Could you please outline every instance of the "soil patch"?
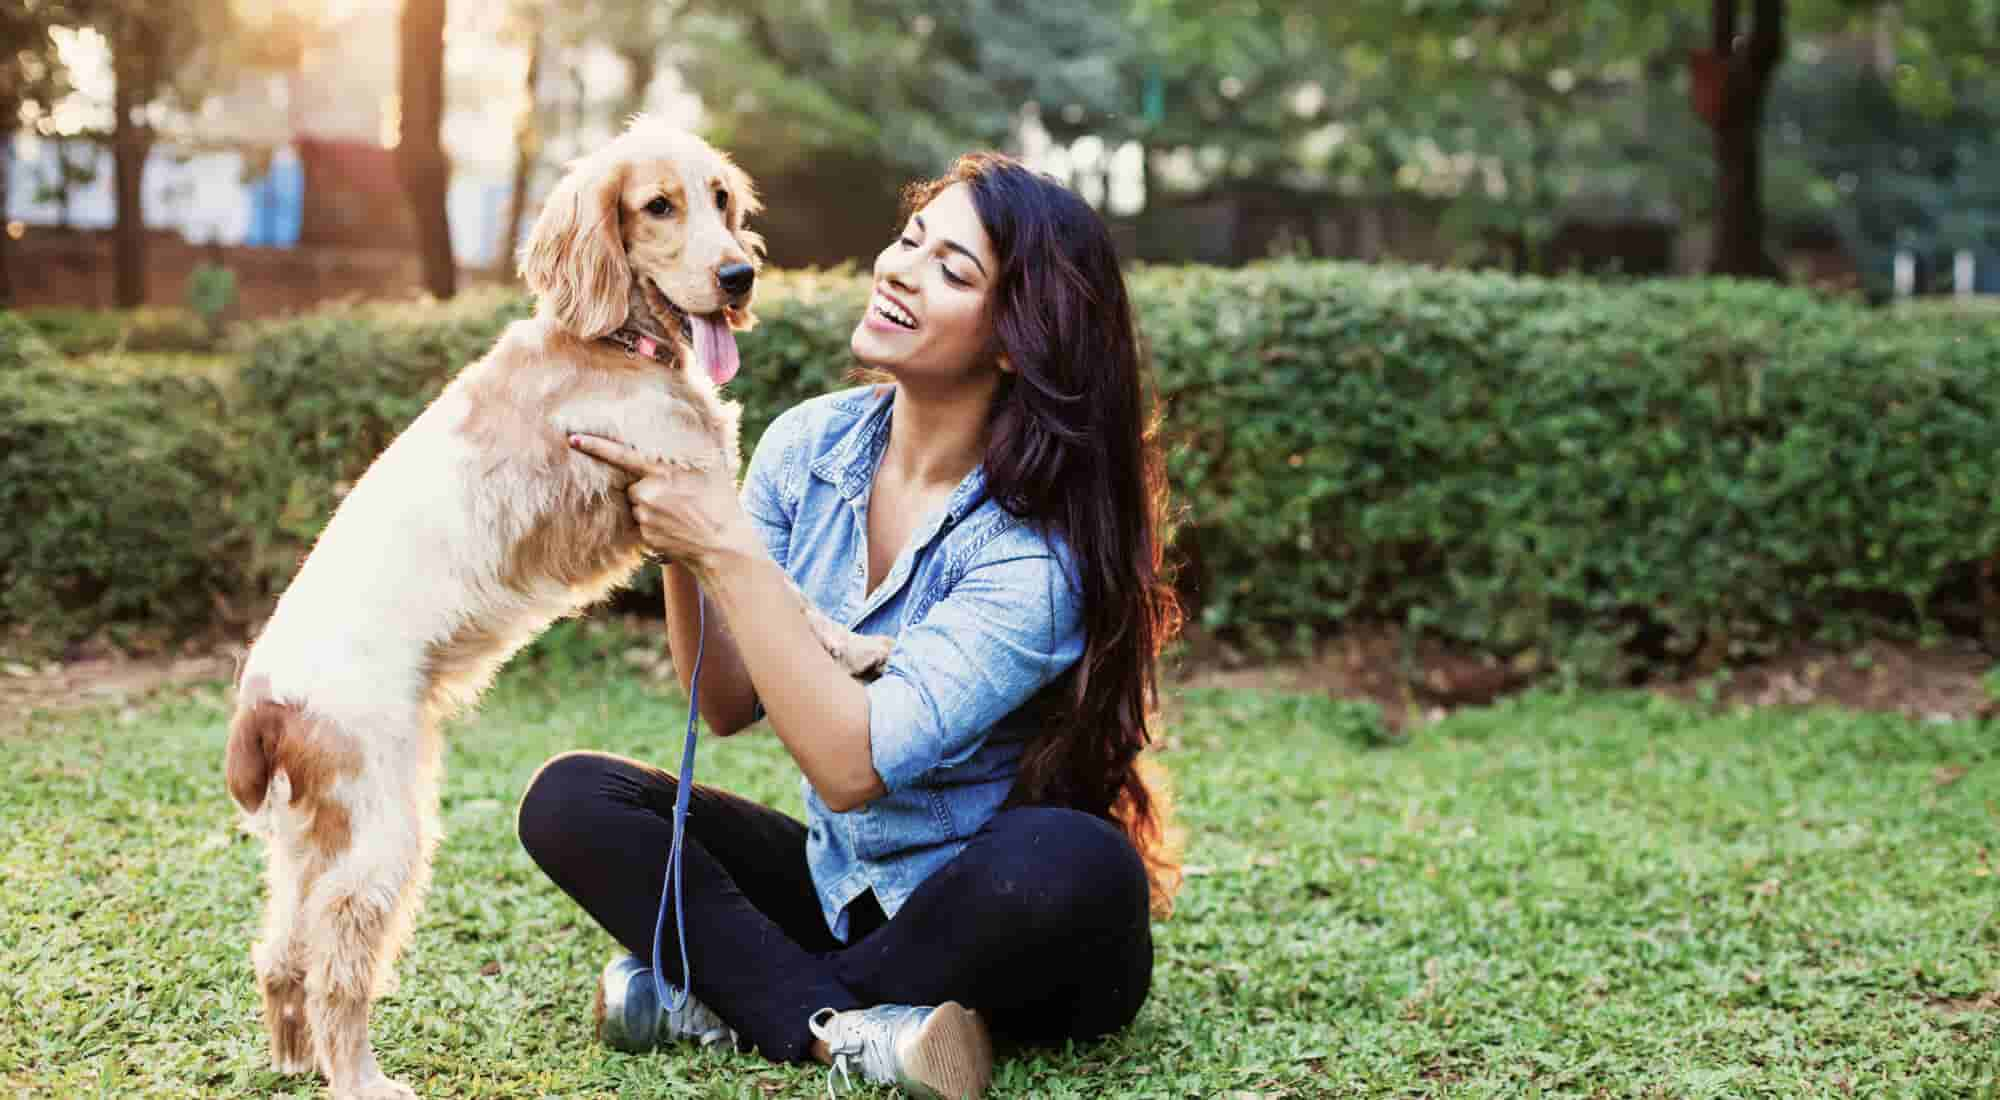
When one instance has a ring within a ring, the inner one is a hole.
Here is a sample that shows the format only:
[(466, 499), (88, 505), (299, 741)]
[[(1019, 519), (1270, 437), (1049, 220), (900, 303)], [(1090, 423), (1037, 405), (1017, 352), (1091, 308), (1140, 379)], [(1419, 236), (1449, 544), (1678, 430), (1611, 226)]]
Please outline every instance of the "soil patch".
[[(1429, 638), (1407, 643), (1397, 627), (1358, 628), (1321, 643), (1309, 658), (1256, 661), (1215, 638), (1191, 634), (1174, 670), (1173, 683), (1187, 687), (1279, 690), (1377, 702), (1392, 730), (1435, 720), (1461, 707), (1483, 705), (1532, 686), (1537, 680), (1530, 669), (1453, 648)], [(1970, 640), (1949, 640), (1931, 646), (1875, 640), (1850, 650), (1804, 645), (1756, 664), (1741, 666), (1707, 679), (1657, 682), (1646, 688), (1671, 697), (1721, 706), (1828, 706), (1898, 714), (1930, 721), (1988, 717), (1997, 711), (1982, 682), (1995, 660)]]
[(228, 681), (234, 677), (238, 657), (234, 650), (224, 649), (200, 654), (140, 657), (103, 653), (77, 659), (33, 664), (14, 661), (0, 663), (0, 736), (20, 731), (33, 713), (60, 713), (107, 706), (124, 708), (137, 705), (164, 690), (199, 682)]
[[(1436, 721), (1460, 707), (1485, 705), (1535, 684), (1533, 671), (1424, 638), (1408, 644), (1397, 627), (1357, 628), (1320, 643), (1309, 658), (1257, 659), (1214, 637), (1192, 632), (1167, 670), (1169, 687), (1272, 690), (1376, 702), (1392, 731)], [(1662, 681), (1648, 688), (1668, 696), (1722, 706), (1831, 706), (1942, 721), (1991, 716), (2000, 710), (1986, 692), (1982, 678), (1995, 662), (1975, 642), (1955, 640), (1928, 646), (1877, 640), (1847, 651), (1809, 645), (1705, 680)], [(193, 683), (232, 680), (244, 647), (221, 644), (193, 653), (132, 658), (99, 646), (73, 659), (42, 663), (0, 662), (0, 735), (20, 729), (31, 712), (134, 705), (163, 690)]]

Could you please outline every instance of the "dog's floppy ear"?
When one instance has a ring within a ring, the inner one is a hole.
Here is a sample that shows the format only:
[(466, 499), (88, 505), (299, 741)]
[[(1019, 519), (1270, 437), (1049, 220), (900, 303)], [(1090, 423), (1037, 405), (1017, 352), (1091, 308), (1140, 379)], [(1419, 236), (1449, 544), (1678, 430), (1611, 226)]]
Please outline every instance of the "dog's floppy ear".
[(760, 212), (765, 208), (750, 176), (739, 166), (732, 161), (724, 159), (724, 172), (730, 189), (738, 200), (742, 212), (746, 217)]
[(732, 230), (741, 245), (756, 258), (752, 261), (761, 264), (766, 255), (765, 243), (762, 234), (743, 226), (742, 221), (764, 210), (764, 206), (749, 175), (732, 161), (724, 157), (724, 172), (730, 190), (736, 197), (739, 208), (739, 215)]
[(631, 276), (620, 231), (621, 213), (619, 198), (625, 177), (622, 164), (585, 160), (575, 164), (548, 198), (522, 251), (520, 269), (526, 282), (563, 328), (585, 339), (596, 339), (621, 327), (628, 318)]

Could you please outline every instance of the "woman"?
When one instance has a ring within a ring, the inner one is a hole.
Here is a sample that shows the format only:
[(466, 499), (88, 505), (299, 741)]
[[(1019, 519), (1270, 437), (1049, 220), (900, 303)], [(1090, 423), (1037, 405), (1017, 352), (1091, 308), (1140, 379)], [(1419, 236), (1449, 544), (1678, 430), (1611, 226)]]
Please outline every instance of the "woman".
[[(728, 736), (764, 716), (803, 772), (807, 822), (706, 787), (692, 791), (683, 879), (694, 987), (682, 1012), (663, 1012), (640, 958), (616, 959), (599, 979), (599, 1035), (627, 1050), (674, 1038), (741, 1038), (777, 1061), (814, 1059), (921, 1096), (978, 1096), (991, 1078), (990, 1030), (1024, 1042), (1094, 1038), (1129, 1024), (1149, 992), (1152, 958), (1148, 910), (1168, 907), (1179, 870), (1164, 844), (1164, 809), (1140, 773), (1159, 647), (1178, 628), (1178, 607), (1161, 571), (1162, 466), (1149, 427), (1131, 311), (1107, 227), (1074, 193), (1002, 156), (976, 154), (910, 194), (907, 226), (874, 263), (875, 292), (850, 341), (857, 360), (894, 381), (812, 399), (780, 416), (759, 441), (739, 496), (726, 476), (657, 468), (614, 442), (580, 436), (577, 447), (636, 476), (628, 492), (647, 544), (665, 557), (669, 646), (684, 679), (702, 642), (700, 711), (714, 732)], [(573, 752), (547, 763), (520, 806), (520, 838), (537, 863), (631, 953), (648, 959), (672, 833), (673, 777), (624, 758)], [(830, 616), (858, 631), (897, 639), (881, 677), (867, 684), (848, 677), (821, 648), (784, 582), (786, 573)], [(670, 950), (664, 978), (683, 981)]]

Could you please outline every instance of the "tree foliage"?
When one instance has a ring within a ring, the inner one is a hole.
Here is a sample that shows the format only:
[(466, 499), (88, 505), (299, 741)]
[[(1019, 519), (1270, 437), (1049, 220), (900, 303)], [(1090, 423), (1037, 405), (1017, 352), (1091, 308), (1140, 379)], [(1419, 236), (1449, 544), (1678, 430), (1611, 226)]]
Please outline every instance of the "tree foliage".
[[(568, 150), (564, 132), (614, 127), (643, 104), (656, 75), (673, 69), (704, 102), (704, 127), (762, 177), (797, 191), (819, 181), (871, 224), (898, 181), (936, 171), (965, 149), (1013, 145), (1027, 107), (1058, 142), (1088, 134), (1148, 149), (1148, 195), (1250, 183), (1345, 195), (1418, 196), (1443, 203), (1452, 235), (1529, 263), (1562, 220), (1581, 216), (1731, 222), (1748, 208), (1731, 204), (1748, 186), (1768, 202), (1775, 232), (1832, 224), (1871, 260), (1899, 239), (1934, 251), (1984, 239), (1964, 206), (1987, 209), (1986, 185), (1967, 182), (2000, 72), (2000, 0), (1299, 0), (1130, 0), (1084, 5), (1042, 0), (815, 0), (799, 4), (713, 0), (510, 0), (544, 51), (542, 70), (583, 78), (580, 49), (603, 46), (621, 60), (626, 91), (610, 100), (574, 96), (574, 107), (609, 117), (523, 116), (523, 179), (535, 179), (540, 149)], [(113, 45), (128, 150), (143, 148), (154, 125), (186, 112), (242, 65), (284, 53), (298, 26), (246, 24), (229, 1), (25, 0), (0, 14), (0, 48), (19, 41), (22, 22), (60, 9), (102, 28)], [(1743, 11), (1734, 29), (1754, 39), (1753, 5), (1785, 16), (1769, 110), (1724, 143), (1698, 110), (1700, 53), (1735, 41), (1724, 13)], [(0, 54), (0, 120), (10, 119), (8, 65), (35, 53)], [(826, 223), (814, 213), (793, 237)]]
[(0, 131), (11, 137), (23, 106), (33, 102), (48, 103), (67, 91), (66, 75), (49, 31), (71, 18), (67, 6), (54, 0), (21, 0), (0, 7)]
[(1127, 98), (1119, 63), (1129, 52), (1129, 31), (1116, 7), (990, 0), (920, 3), (913, 0), (831, 0), (805, 5), (711, 3), (689, 0), (670, 52), (674, 63), (704, 98), (710, 130), (720, 141), (767, 168), (788, 169), (828, 153), (864, 156), (914, 172), (934, 172), (961, 151), (1008, 143), (1023, 102), (1076, 108), (1075, 117), (1105, 117), (1125, 109)]
[(1973, 250), (1983, 268), (2000, 264), (2000, 133), (2000, 82), (1987, 75), (1960, 81), (1987, 89), (1986, 95), (1912, 96), (1898, 88), (1908, 80), (1850, 60), (1796, 68), (1774, 93), (1772, 108), (1774, 184), (1785, 189), (1776, 197), (1787, 227), (1831, 226), (1860, 263), (1872, 292), (1887, 294), (1894, 253), (1906, 249), (1919, 258), (1926, 282), (1941, 290), (1957, 251)]
[[(1461, 237), (1498, 239), (1530, 252), (1564, 216), (1665, 214), (1689, 220), (1718, 218), (1746, 184), (1729, 173), (1770, 156), (1719, 142), (1697, 110), (1699, 55), (1726, 41), (1748, 62), (1757, 24), (1731, 0), (1324, 0), (1280, 10), (1248, 0), (1208, 6), (1185, 0), (1132, 0), (1143, 70), (1163, 75), (1163, 123), (1149, 130), (1155, 149), (1183, 148), (1205, 167), (1204, 179), (1284, 177), (1297, 186), (1350, 193), (1415, 192), (1444, 200)], [(1855, 124), (1933, 115), (1990, 99), (2000, 43), (2000, 1), (1759, 0), (1758, 7), (1782, 10), (1786, 34), (1764, 43), (1782, 88), (1803, 70), (1852, 68), (1855, 52), (1889, 55), (1895, 116), (1841, 98), (1833, 83), (1819, 79), (1832, 99), (1790, 116), (1837, 124), (1802, 134), (1804, 144), (1837, 155)], [(1842, 160), (1842, 156), (1787, 161), (1777, 220), (1789, 225), (1810, 214), (1797, 201), (1826, 182), (1802, 186), (1797, 177)], [(1746, 118), (1739, 137), (1767, 133), (1759, 118)]]

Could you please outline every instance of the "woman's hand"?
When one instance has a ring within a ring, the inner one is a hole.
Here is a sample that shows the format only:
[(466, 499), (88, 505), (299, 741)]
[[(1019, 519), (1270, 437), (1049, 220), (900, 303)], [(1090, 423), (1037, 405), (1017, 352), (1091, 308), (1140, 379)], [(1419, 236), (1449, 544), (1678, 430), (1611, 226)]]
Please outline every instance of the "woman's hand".
[(686, 566), (704, 580), (720, 556), (761, 548), (740, 503), (733, 478), (720, 461), (707, 468), (667, 465), (648, 458), (618, 442), (598, 436), (576, 434), (569, 437), (571, 447), (616, 469), (614, 484), (624, 484), (644, 544), (650, 552)]
[[(838, 664), (816, 636), (799, 593), (766, 551), (722, 462), (707, 470), (665, 466), (607, 438), (572, 434), (569, 445), (615, 469), (614, 485), (625, 485), (645, 546), (687, 568), (711, 603), (707, 628), (729, 637), (735, 660), (725, 660), (726, 699), (712, 703), (715, 693), (703, 691), (704, 712), (718, 729), (735, 730), (748, 720), (742, 714), (762, 699), (774, 730), (823, 801), (843, 813), (880, 796), (885, 789), (871, 759), (867, 689)], [(672, 642), (678, 660), (697, 646), (693, 615), (675, 610), (696, 604), (695, 592), (676, 593), (678, 570), (666, 569), (670, 629), (687, 631)], [(703, 669), (703, 684), (711, 683), (712, 667)]]

